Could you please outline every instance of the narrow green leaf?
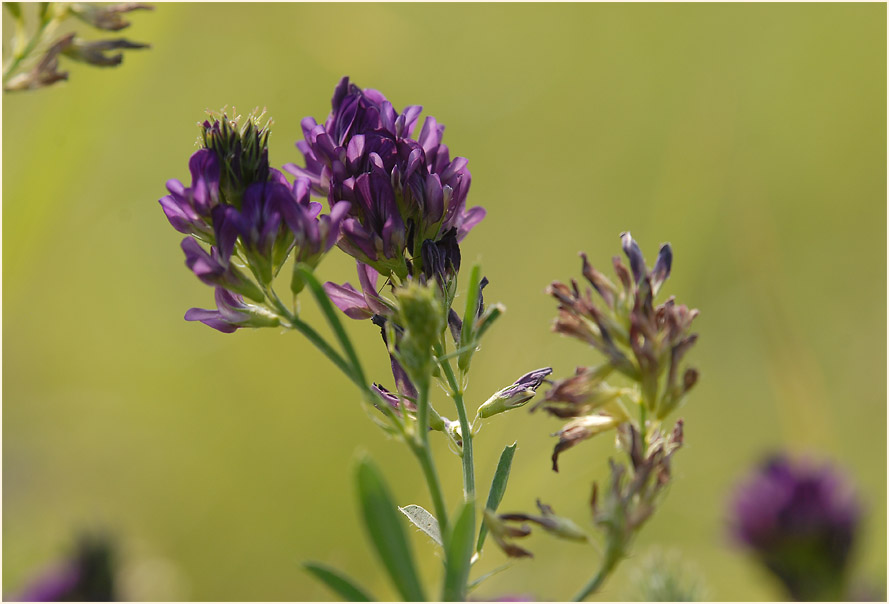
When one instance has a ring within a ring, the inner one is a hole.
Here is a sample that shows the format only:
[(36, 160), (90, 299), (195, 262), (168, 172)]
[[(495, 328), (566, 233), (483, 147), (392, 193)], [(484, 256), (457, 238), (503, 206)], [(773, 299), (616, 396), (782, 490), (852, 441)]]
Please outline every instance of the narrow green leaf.
[(379, 471), (369, 459), (365, 458), (358, 463), (356, 478), (360, 505), (366, 529), (379, 556), (395, 586), (405, 601), (425, 601), (424, 595), (414, 562), (406, 532), (398, 515), (397, 508)]
[(294, 270), (309, 287), (327, 321), (340, 343), (359, 381), (363, 383), (365, 381), (362, 372), (360, 362), (349, 338), (341, 322), (337, 311), (328, 297), (321, 284), (317, 279), (308, 265), (299, 263), (294, 266)]
[(470, 274), (467, 292), (467, 296), (460, 341), (460, 347), (466, 347), (472, 345), (470, 349), (459, 356), (458, 365), (464, 372), (469, 366), (476, 344), (475, 339), (474, 328), (478, 304), (478, 300), (480, 291), (481, 269), (479, 264), (474, 265)]
[(439, 546), (443, 546), (438, 520), (432, 514), (420, 506), (412, 504), (407, 506), (398, 508), (412, 523), (424, 533), (436, 542)]
[(454, 525), (446, 560), (446, 569), (442, 601), (465, 601), (473, 547), (475, 512), (473, 501), (462, 504)]
[(474, 590), (486, 580), (495, 575), (507, 569), (512, 567), (514, 565), (513, 561), (506, 564), (496, 568), (493, 570), (479, 577), (473, 581), (468, 585), (468, 591)]
[[(513, 458), (516, 448), (517, 442), (505, 448), (500, 457), (493, 479), (486, 505), (486, 509), (494, 513), (501, 502), (505, 492)], [(476, 552), (481, 552), (488, 530), (486, 522), (483, 519), (476, 548)]]
[(302, 565), (307, 571), (346, 601), (353, 602), (370, 602), (376, 600), (371, 595), (355, 584), (353, 580), (336, 570), (321, 564), (312, 562), (306, 562)]

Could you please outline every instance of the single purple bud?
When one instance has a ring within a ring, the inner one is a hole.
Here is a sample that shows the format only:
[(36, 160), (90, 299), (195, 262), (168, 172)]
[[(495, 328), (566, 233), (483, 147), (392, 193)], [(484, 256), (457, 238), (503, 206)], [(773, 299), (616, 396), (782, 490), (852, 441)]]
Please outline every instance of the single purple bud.
[(861, 509), (856, 497), (844, 476), (830, 467), (792, 461), (781, 455), (767, 461), (739, 485), (731, 505), (731, 529), (736, 541), (749, 550), (783, 583), (795, 600), (845, 600), (845, 584), (848, 564), (861, 518)]
[(546, 367), (528, 373), (522, 376), (511, 385), (497, 392), (478, 408), (477, 415), (481, 418), (487, 418), (500, 413), (523, 406), (534, 397), (538, 388), (552, 372), (552, 368)]
[(651, 284), (653, 296), (657, 294), (660, 288), (669, 276), (671, 268), (673, 255), (670, 244), (665, 244), (660, 247), (658, 258), (651, 273)]
[(648, 273), (642, 253), (638, 245), (629, 232), (625, 232), (621, 234), (622, 249), (629, 260), (634, 281), (638, 284), (641, 279)]
[(82, 21), (100, 30), (117, 31), (127, 27), (131, 24), (123, 18), (124, 14), (137, 10), (153, 10), (153, 5), (138, 3), (124, 3), (109, 5), (90, 3), (72, 3), (68, 10), (76, 17)]

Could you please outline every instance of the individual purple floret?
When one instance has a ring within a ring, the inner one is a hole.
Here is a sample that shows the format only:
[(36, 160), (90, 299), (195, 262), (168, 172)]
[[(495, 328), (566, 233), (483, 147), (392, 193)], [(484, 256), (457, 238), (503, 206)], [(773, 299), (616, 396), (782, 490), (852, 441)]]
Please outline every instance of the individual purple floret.
[(846, 572), (861, 514), (856, 497), (843, 477), (830, 467), (791, 461), (781, 455), (767, 461), (737, 488), (731, 507), (731, 530), (736, 541), (754, 553), (765, 566), (780, 579), (795, 600), (837, 600), (846, 598)]
[[(466, 198), (471, 181), (465, 157), (450, 160), (448, 148), (441, 143), (443, 128), (433, 117), (427, 117), (417, 140), (411, 138), (421, 107), (409, 105), (400, 115), (379, 91), (356, 87), (346, 76), (337, 86), (332, 101), (332, 111), (323, 125), (310, 118), (303, 119), (304, 140), (296, 144), (305, 158), (305, 168), (290, 163), (284, 168), (300, 178), (307, 178), (317, 194), (327, 197), (331, 205), (342, 200), (351, 202), (350, 216), (344, 220), (340, 247), (358, 260), (370, 265), (387, 276), (393, 273), (403, 280), (409, 275), (434, 274), (423, 267), (428, 258), (443, 256), (441, 267), (451, 266), (454, 273), (459, 267), (459, 242), (486, 214), (481, 207), (466, 210)], [(429, 245), (440, 245), (440, 249), (432, 250)]]
[[(259, 302), (264, 301), (264, 294), (253, 282), (248, 279), (235, 267), (230, 263), (224, 252), (220, 252), (218, 248), (214, 246), (210, 248), (210, 252), (205, 251), (198, 242), (191, 238), (184, 238), (181, 245), (186, 257), (186, 264), (202, 282), (208, 285), (221, 287), (242, 295)], [(229, 249), (228, 256), (232, 254)]]
[(212, 242), (213, 232), (210, 214), (212, 208), (219, 203), (219, 181), (220, 175), (219, 162), (214, 152), (208, 149), (201, 149), (193, 154), (188, 162), (193, 182), (191, 187), (186, 187), (176, 179), (169, 180), (166, 185), (170, 194), (159, 200), (165, 214), (173, 227), (178, 231), (188, 235), (194, 234), (201, 238)]
[(246, 303), (240, 295), (234, 294), (222, 287), (217, 287), (215, 291), (215, 299), (217, 306), (217, 310), (211, 310), (196, 308), (192, 308), (187, 311), (184, 318), (188, 321), (200, 321), (206, 325), (224, 333), (232, 333), (241, 327), (271, 327), (279, 324), (278, 318), (271, 314), (264, 308)]

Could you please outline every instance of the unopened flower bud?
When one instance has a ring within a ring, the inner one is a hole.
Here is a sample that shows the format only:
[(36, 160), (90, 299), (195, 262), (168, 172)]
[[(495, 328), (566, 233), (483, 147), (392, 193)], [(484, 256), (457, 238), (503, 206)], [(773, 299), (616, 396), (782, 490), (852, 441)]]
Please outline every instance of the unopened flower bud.
[(487, 418), (500, 413), (523, 406), (534, 397), (536, 391), (543, 382), (546, 377), (552, 373), (552, 368), (546, 367), (525, 374), (510, 386), (497, 392), (478, 408), (477, 415), (481, 418)]
[(406, 286), (395, 291), (396, 303), (396, 323), (404, 328), (404, 334), (398, 345), (400, 361), (411, 377), (424, 374), (432, 360), (432, 348), (438, 341), (445, 326), (444, 322), (445, 318), (442, 303), (437, 286), (432, 284), (424, 285), (411, 281)]

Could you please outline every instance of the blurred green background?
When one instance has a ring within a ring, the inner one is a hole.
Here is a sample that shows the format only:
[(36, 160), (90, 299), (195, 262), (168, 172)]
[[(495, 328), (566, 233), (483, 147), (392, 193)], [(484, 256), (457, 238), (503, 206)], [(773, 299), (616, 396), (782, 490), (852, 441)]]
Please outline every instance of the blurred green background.
[[(70, 83), (3, 98), (3, 594), (8, 598), (69, 547), (76, 529), (104, 526), (120, 539), (125, 596), (137, 599), (312, 600), (332, 597), (300, 569), (300, 561), (313, 558), (346, 570), (380, 597), (394, 597), (359, 526), (350, 472), (357, 452), (367, 451), (383, 466), (399, 502), (429, 505), (416, 463), (403, 446), (385, 438), (360, 409), (354, 390), (297, 334), (246, 330), (227, 336), (181, 318), (187, 308), (212, 306), (212, 291), (185, 269), (179, 240), (157, 204), (168, 178), (188, 179), (187, 164), (205, 108), (266, 106), (275, 120), (271, 141), (272, 164), (299, 161), (300, 118), (325, 118), (334, 86), (342, 75), (384, 92), (398, 109), (417, 102), (444, 124), (452, 154), (469, 157), (473, 178), (470, 205), (485, 205), (489, 215), (462, 245), (466, 264), (480, 258), (490, 282), (485, 297), (509, 308), (476, 358), (469, 397), (475, 404), (528, 370), (551, 364), (559, 377), (596, 360), (595, 352), (549, 332), (556, 305), (542, 292), (549, 281), (580, 276), (579, 250), (607, 269), (623, 230), (631, 230), (651, 260), (664, 240), (675, 247), (674, 274), (665, 290), (702, 311), (693, 358), (703, 377), (685, 409), (686, 439), (670, 494), (600, 598), (631, 598), (633, 570), (653, 546), (674, 549), (705, 578), (712, 599), (778, 599), (778, 587), (727, 539), (725, 524), (732, 485), (769, 451), (786, 450), (837, 463), (855, 481), (868, 511), (853, 570), (857, 579), (886, 582), (886, 6), (882, 4), (326, 5), (162, 4), (152, 13), (135, 13), (126, 37), (153, 44), (113, 71), (70, 65)], [(590, 482), (603, 477), (614, 443), (606, 436), (566, 453), (558, 476), (548, 468), (556, 420), (518, 410), (487, 424), (477, 441), (478, 483), (485, 493), (502, 446), (519, 441), (504, 510), (530, 510), (538, 495), (560, 512), (585, 523)], [(537, 556), (488, 581), (476, 597), (518, 592), (558, 600), (570, 597), (596, 567), (595, 551), (537, 536), (526, 544)], [(348, 323), (374, 378), (391, 382), (378, 330), (368, 323)], [(433, 438), (451, 506), (460, 498), (459, 461)], [(318, 270), (323, 279), (355, 282), (353, 262), (335, 253)], [(439, 563), (425, 538), (413, 536), (425, 576), (436, 579)], [(481, 566), (493, 569), (505, 557), (491, 545)], [(321, 324), (313, 303), (304, 301), (305, 316)]]

